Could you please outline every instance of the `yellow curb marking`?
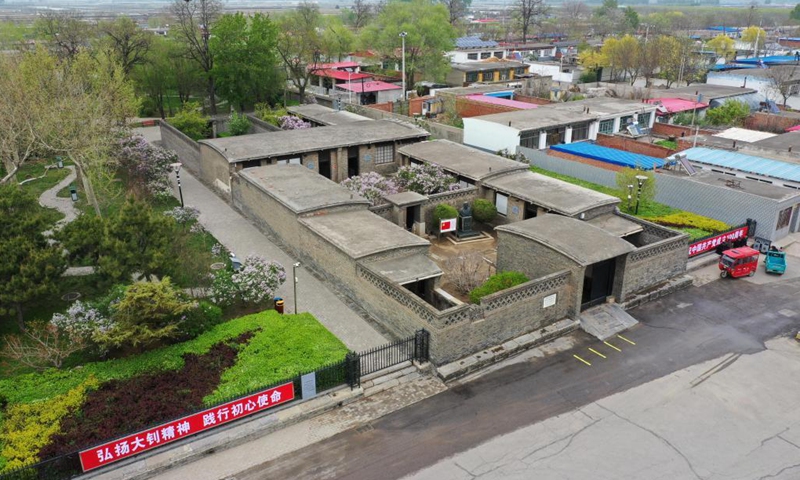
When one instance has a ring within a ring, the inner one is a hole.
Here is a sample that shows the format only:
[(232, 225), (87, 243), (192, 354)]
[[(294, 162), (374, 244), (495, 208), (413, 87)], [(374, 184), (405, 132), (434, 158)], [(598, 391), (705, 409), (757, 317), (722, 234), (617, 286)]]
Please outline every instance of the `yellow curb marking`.
[(603, 343), (608, 346), (619, 352), (623, 351), (622, 350), (606, 341), (603, 342)]
[(591, 363), (585, 360), (577, 355), (573, 355), (574, 357), (588, 366), (591, 366)]
[(597, 351), (592, 348), (588, 348), (588, 350), (597, 355), (603, 358), (607, 358), (606, 356)]
[(627, 342), (632, 345), (636, 345), (636, 343), (628, 339), (623, 336), (618, 334), (617, 337)]

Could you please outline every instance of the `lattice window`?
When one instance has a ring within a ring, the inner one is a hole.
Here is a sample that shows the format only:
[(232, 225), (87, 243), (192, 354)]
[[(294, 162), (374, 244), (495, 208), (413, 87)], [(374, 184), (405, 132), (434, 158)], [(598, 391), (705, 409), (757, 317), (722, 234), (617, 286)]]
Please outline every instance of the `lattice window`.
[(638, 250), (632, 253), (629, 258), (633, 262), (639, 261), (666, 253), (675, 250), (688, 248), (688, 242), (684, 241), (671, 241), (673, 242), (664, 243), (645, 250)]
[(381, 164), (392, 163), (394, 160), (394, 144), (389, 144), (387, 145), (380, 145), (376, 147), (375, 160), (375, 164)]

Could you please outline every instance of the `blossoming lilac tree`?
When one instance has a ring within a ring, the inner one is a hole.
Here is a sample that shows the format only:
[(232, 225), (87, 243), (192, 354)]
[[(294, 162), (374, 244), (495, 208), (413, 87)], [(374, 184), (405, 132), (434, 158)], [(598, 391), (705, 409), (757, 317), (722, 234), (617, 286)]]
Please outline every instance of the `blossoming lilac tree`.
[(435, 164), (414, 164), (398, 168), (396, 176), (396, 181), (398, 186), (404, 190), (409, 190), (423, 195), (427, 195), (449, 191), (458, 190), (459, 186), (456, 178), (444, 172), (440, 166)]
[(400, 191), (394, 180), (385, 177), (375, 172), (370, 172), (365, 174), (351, 177), (341, 182), (341, 185), (353, 192), (369, 200), (372, 205), (376, 205), (380, 203), (383, 196), (397, 193)]
[(177, 156), (174, 152), (158, 147), (154, 147), (139, 135), (134, 135), (120, 141), (117, 154), (120, 167), (128, 178), (135, 194), (147, 196), (171, 196), (171, 185), (169, 179), (170, 165), (178, 161)]
[(285, 130), (306, 129), (311, 128), (311, 124), (308, 122), (306, 122), (299, 118), (291, 115), (285, 115), (278, 118), (280, 129)]
[(240, 269), (234, 273), (227, 269), (220, 270), (212, 274), (213, 280), (211, 291), (211, 300), (219, 306), (229, 306), (239, 302), (249, 305), (260, 305), (270, 300), (278, 289), (286, 281), (286, 273), (284, 268), (280, 263), (267, 260), (260, 256), (250, 255), (245, 258)]

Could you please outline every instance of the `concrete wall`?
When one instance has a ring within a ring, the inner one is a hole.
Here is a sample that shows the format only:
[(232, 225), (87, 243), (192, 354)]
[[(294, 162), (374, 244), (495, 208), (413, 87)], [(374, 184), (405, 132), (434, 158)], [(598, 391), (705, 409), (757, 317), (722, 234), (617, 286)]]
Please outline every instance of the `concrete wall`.
[(248, 112), (247, 116), (251, 123), (251, 133), (266, 133), (276, 131), (282, 131), (279, 127), (268, 123), (260, 119), (253, 114)]
[(463, 118), (479, 116), (505, 112), (518, 111), (519, 109), (514, 107), (492, 104), (475, 100), (469, 99), (465, 97), (458, 97), (456, 100), (456, 113)]
[(162, 146), (178, 154), (180, 160), (184, 167), (196, 175), (200, 173), (200, 164), (201, 160), (200, 145), (171, 125), (165, 120), (161, 120), (159, 124)]
[[(655, 200), (670, 206), (719, 220), (731, 225), (740, 225), (749, 217), (758, 221), (756, 235), (775, 241), (788, 234), (788, 228), (776, 231), (778, 212), (795, 204), (796, 200), (780, 202), (727, 187), (723, 184), (711, 185), (667, 174), (655, 173), (656, 193)], [(616, 173), (608, 169), (599, 168), (590, 161), (565, 161), (560, 158), (530, 149), (520, 148), (520, 152), (528, 158), (532, 165), (551, 171), (616, 189)]]
[(478, 118), (463, 118), (464, 126), (464, 144), (476, 147), (486, 151), (495, 152), (506, 150), (510, 152), (515, 152), (520, 142), (519, 131), (515, 128), (492, 122), (482, 120)]
[[(674, 237), (665, 238), (640, 248), (628, 254), (624, 262), (624, 276), (620, 279), (622, 283), (619, 301), (624, 302), (629, 295), (651, 287), (679, 275), (685, 274), (688, 257), (688, 250), (689, 240), (687, 235), (682, 235)], [(660, 235), (653, 226), (644, 224), (645, 234), (656, 237)]]
[(241, 170), (241, 164), (237, 165), (231, 165), (226, 158), (210, 147), (204, 144), (200, 144), (201, 159), (197, 175), (200, 180), (218, 191), (226, 195), (230, 195), (230, 179), (232, 174), (237, 168)]
[(697, 130), (698, 131), (700, 135), (707, 135), (717, 133), (715, 130), (702, 129), (691, 128), (687, 126), (683, 126), (663, 123), (655, 123), (650, 132), (655, 135), (666, 136), (673, 136), (677, 138), (693, 136)]

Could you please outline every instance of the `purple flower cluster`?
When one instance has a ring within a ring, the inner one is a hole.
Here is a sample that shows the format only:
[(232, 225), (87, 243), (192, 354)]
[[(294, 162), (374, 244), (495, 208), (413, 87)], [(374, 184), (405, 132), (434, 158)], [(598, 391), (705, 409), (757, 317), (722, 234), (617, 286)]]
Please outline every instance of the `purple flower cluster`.
[(69, 308), (65, 314), (59, 313), (55, 313), (50, 321), (52, 326), (65, 333), (72, 339), (76, 341), (89, 341), (95, 332), (103, 333), (109, 330), (113, 325), (113, 321), (104, 317), (100, 311), (90, 305), (77, 300)]
[(444, 192), (458, 190), (459, 186), (456, 178), (444, 172), (440, 166), (435, 164), (414, 164), (399, 168), (396, 175), (396, 182), (401, 189), (412, 191), (423, 195), (427, 195)]
[(213, 279), (211, 291), (211, 300), (218, 305), (226, 306), (238, 301), (248, 304), (260, 304), (271, 299), (277, 290), (286, 280), (286, 273), (284, 267), (279, 263), (267, 260), (260, 256), (250, 255), (245, 258), (240, 269), (236, 273), (232, 273), (228, 270), (221, 270), (213, 274)]
[(395, 194), (399, 192), (400, 190), (394, 180), (385, 177), (375, 172), (370, 172), (365, 174), (348, 178), (341, 183), (342, 186), (370, 201), (372, 205), (380, 204), (383, 196)]
[(170, 165), (178, 161), (177, 155), (173, 152), (159, 147), (154, 147), (138, 134), (121, 140), (118, 145), (117, 156), (119, 168), (123, 170), (134, 188), (145, 194), (155, 196), (171, 196), (171, 185), (169, 179), (171, 169)]
[(285, 115), (278, 118), (280, 129), (285, 130), (306, 129), (311, 128), (311, 124), (308, 122), (306, 122), (299, 118), (291, 115)]
[(171, 210), (164, 212), (164, 214), (171, 217), (175, 219), (178, 224), (187, 224), (196, 221), (199, 216), (200, 212), (197, 208), (190, 206), (183, 207), (175, 207)]

